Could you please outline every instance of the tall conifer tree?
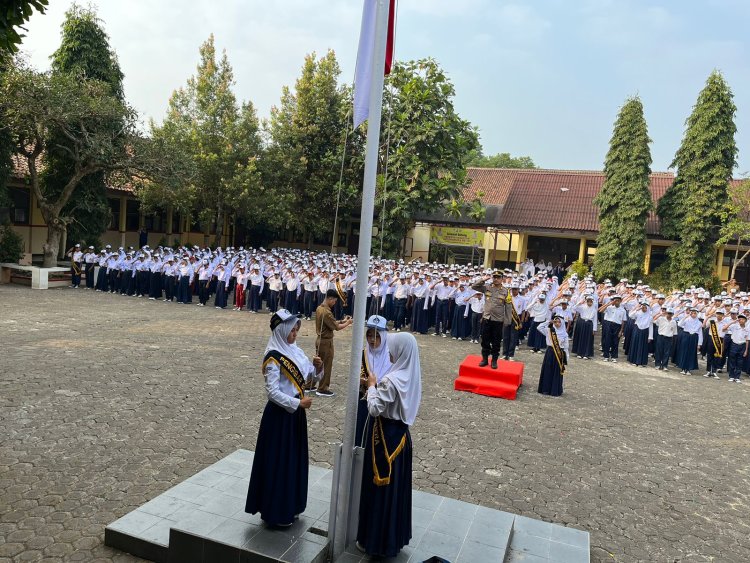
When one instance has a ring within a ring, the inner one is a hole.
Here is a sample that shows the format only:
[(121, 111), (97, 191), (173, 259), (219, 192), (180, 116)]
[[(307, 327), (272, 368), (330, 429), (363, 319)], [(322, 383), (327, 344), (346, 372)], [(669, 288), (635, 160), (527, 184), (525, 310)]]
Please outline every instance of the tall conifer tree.
[(703, 285), (709, 282), (713, 274), (715, 243), (718, 239), (722, 220), (728, 206), (728, 189), (733, 169), (736, 164), (737, 148), (735, 140), (736, 127), (734, 119), (736, 111), (732, 92), (720, 72), (713, 70), (699, 96), (693, 111), (687, 120), (685, 134), (671, 166), (677, 168), (677, 174), (674, 182), (659, 203), (658, 214), (662, 223), (662, 234), (678, 241), (668, 252), (669, 269), (672, 281), (675, 286)]
[(649, 147), (649, 138), (641, 100), (637, 96), (626, 100), (616, 120), (605, 163), (605, 182), (594, 202), (599, 208), (600, 231), (594, 265), (595, 272), (600, 277), (615, 277), (624, 276), (632, 279), (641, 276), (646, 238), (645, 224), (649, 213), (653, 207), (649, 186), (650, 167), (652, 160)]

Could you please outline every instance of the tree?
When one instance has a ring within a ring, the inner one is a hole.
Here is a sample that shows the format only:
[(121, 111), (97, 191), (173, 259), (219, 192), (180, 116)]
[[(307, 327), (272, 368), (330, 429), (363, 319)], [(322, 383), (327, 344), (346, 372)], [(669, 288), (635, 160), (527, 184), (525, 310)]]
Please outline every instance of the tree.
[(18, 29), (25, 31), (24, 26), (33, 14), (35, 10), (43, 14), (49, 2), (48, 0), (4, 0), (2, 8), (0, 10), (0, 58), (16, 53), (24, 35), (19, 33)]
[(289, 199), (287, 226), (304, 234), (309, 246), (315, 239), (332, 233), (343, 157), (345, 161), (339, 215), (345, 216), (350, 212), (361, 182), (361, 174), (351, 173), (361, 160), (359, 133), (349, 136), (348, 147), (344, 156), (344, 142), (351, 119), (348, 115), (351, 97), (350, 89), (338, 84), (340, 70), (334, 51), (328, 51), (326, 55), (318, 59), (315, 53), (306, 56), (301, 73), (292, 92), (288, 87), (283, 87), (280, 105), (273, 108), (266, 128), (270, 139), (264, 169), (264, 183), (278, 188)]
[(385, 82), (389, 91), (383, 102), (392, 106), (384, 110), (383, 128), (381, 139), (390, 139), (388, 150), (387, 191), (381, 175), (376, 196), (376, 209), (384, 209), (384, 247), (389, 254), (400, 254), (402, 243), (409, 229), (413, 227), (418, 212), (430, 213), (442, 209), (460, 213), (463, 206), (462, 191), (467, 182), (466, 163), (471, 153), (479, 148), (478, 133), (469, 122), (460, 118), (453, 107), (454, 86), (434, 59), (424, 59), (396, 64)]
[(481, 148), (471, 152), (466, 165), (469, 167), (490, 168), (533, 169), (537, 167), (532, 158), (528, 156), (513, 157), (510, 153), (498, 153), (494, 155), (483, 155)]
[(649, 185), (652, 160), (649, 147), (649, 138), (641, 100), (637, 96), (626, 100), (617, 117), (604, 166), (605, 182), (593, 203), (599, 207), (600, 232), (597, 241), (597, 250), (594, 262), (594, 270), (599, 278), (624, 276), (632, 280), (641, 276), (646, 240), (646, 220), (653, 206)]
[[(63, 23), (61, 44), (51, 57), (53, 72), (74, 74), (87, 80), (93, 79), (109, 86), (111, 95), (120, 101), (124, 101), (123, 76), (115, 53), (109, 44), (109, 39), (99, 18), (93, 8), (82, 8), (74, 4), (67, 12)], [(104, 171), (99, 171), (82, 179), (75, 193), (63, 210), (63, 214), (73, 219), (67, 226), (68, 239), (78, 242), (94, 243), (109, 225), (111, 217)], [(70, 143), (63, 134), (52, 131), (54, 138), (50, 152), (46, 155), (47, 165), (42, 175), (42, 180), (48, 193), (60, 194), (74, 173), (75, 163), (69, 152)], [(88, 124), (89, 130), (93, 127), (108, 129), (104, 134), (116, 134), (123, 125), (118, 121)]]
[[(73, 74), (56, 72), (40, 73), (18, 63), (7, 72), (0, 86), (0, 112), (3, 116), (4, 127), (11, 131), (15, 153), (25, 159), (29, 169), (29, 183), (48, 227), (47, 241), (43, 245), (45, 267), (56, 266), (61, 235), (73, 219), (63, 212), (84, 178), (99, 172), (120, 172), (126, 176), (133, 161), (132, 155), (137, 122), (136, 113), (112, 94), (108, 84)], [(41, 157), (46, 166), (46, 155), (58, 150), (65, 151), (69, 156), (73, 165), (73, 173), (59, 193), (49, 190), (41, 181), (37, 161)], [(101, 125), (119, 122), (122, 128), (116, 132)], [(57, 138), (65, 138), (65, 145), (55, 144)]]
[(153, 141), (164, 148), (176, 164), (173, 171), (178, 174), (177, 178), (190, 178), (189, 182), (169, 181), (167, 175), (159, 181), (144, 184), (139, 192), (147, 208), (162, 207), (168, 204), (200, 221), (205, 230), (215, 230), (214, 244), (221, 244), (224, 222), (228, 216), (250, 217), (257, 208), (272, 208), (272, 201), (264, 199), (265, 195), (260, 182), (257, 160), (262, 151), (258, 119), (252, 103), (247, 102), (239, 106), (232, 90), (234, 83), (233, 72), (226, 53), (217, 61), (213, 34), (200, 46), (200, 62), (194, 76), (188, 79), (186, 87), (175, 91), (170, 99), (168, 113), (161, 126), (152, 123)]
[(736, 110), (732, 92), (720, 72), (714, 70), (708, 78), (686, 123), (686, 129), (682, 143), (670, 167), (677, 167), (676, 179), (659, 202), (658, 212), (662, 225), (662, 234), (679, 241), (668, 250), (668, 267), (673, 283), (681, 287), (706, 284), (711, 280), (713, 273), (715, 243), (718, 239), (722, 220), (727, 211), (729, 182), (736, 162), (737, 148), (735, 140), (736, 126), (734, 120)]
[(720, 236), (716, 243), (717, 247), (728, 244), (736, 244), (729, 279), (734, 279), (737, 267), (743, 264), (750, 253), (750, 249), (746, 250), (740, 257), (740, 247), (743, 241), (747, 242), (750, 238), (750, 179), (729, 186), (729, 201), (725, 212), (720, 230)]

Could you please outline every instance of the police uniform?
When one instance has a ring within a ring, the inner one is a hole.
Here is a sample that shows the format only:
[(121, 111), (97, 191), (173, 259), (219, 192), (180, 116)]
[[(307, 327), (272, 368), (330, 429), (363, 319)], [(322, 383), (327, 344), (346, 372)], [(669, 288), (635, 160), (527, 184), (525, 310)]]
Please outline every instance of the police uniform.
[[(511, 310), (508, 306), (507, 301), (509, 290), (503, 286), (487, 285), (483, 280), (471, 286), (473, 290), (484, 293), (485, 303), (482, 324), (482, 361), (479, 366), (486, 366), (490, 355), (492, 356), (492, 368), (497, 369), (497, 360), (500, 353), (500, 346), (504, 324), (512, 322)], [(492, 277), (502, 277), (501, 272), (495, 271)]]

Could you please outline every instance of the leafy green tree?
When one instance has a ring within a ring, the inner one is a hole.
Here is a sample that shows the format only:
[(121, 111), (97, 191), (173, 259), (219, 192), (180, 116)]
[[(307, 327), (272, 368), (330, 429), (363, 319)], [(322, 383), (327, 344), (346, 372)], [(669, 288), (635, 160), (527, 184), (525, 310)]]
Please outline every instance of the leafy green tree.
[[(140, 193), (147, 208), (162, 207), (168, 204), (198, 220), (205, 230), (215, 230), (214, 244), (220, 244), (226, 217), (251, 217), (259, 207), (272, 207), (272, 201), (268, 200), (260, 182), (257, 160), (262, 151), (259, 123), (253, 104), (247, 102), (239, 106), (232, 89), (234, 83), (233, 72), (225, 51), (217, 61), (213, 34), (200, 46), (200, 62), (194, 76), (188, 79), (186, 87), (175, 91), (170, 99), (168, 113), (161, 126), (152, 125), (152, 134), (154, 141), (176, 157), (175, 175), (166, 175), (160, 181), (143, 184)], [(180, 182), (181, 178), (189, 178), (189, 182)]]
[[(93, 8), (83, 8), (74, 4), (67, 12), (63, 23), (61, 44), (51, 57), (53, 72), (74, 74), (85, 80), (93, 79), (109, 86), (110, 92), (117, 100), (124, 101), (123, 76), (115, 53), (109, 44), (109, 39), (99, 18)], [(82, 179), (73, 197), (62, 212), (73, 220), (67, 226), (68, 240), (89, 243), (96, 240), (108, 228), (111, 217), (104, 171), (99, 171)], [(70, 155), (71, 141), (61, 132), (52, 131), (53, 140), (50, 144), (50, 152), (46, 155), (47, 166), (42, 175), (42, 180), (49, 193), (60, 193), (75, 172), (75, 158)], [(87, 128), (105, 129), (113, 135), (120, 130), (121, 123), (116, 120), (110, 122), (89, 122)]]
[(390, 92), (383, 99), (392, 106), (384, 110), (383, 128), (381, 140), (390, 139), (388, 153), (387, 191), (382, 189), (384, 185), (382, 176), (376, 196), (376, 208), (385, 214), (384, 251), (392, 255), (401, 253), (401, 245), (408, 231), (414, 224), (414, 217), (420, 212), (430, 213), (443, 208), (453, 214), (461, 213), (465, 205), (462, 199), (462, 189), (467, 184), (466, 163), (471, 154), (479, 148), (478, 134), (475, 128), (456, 113), (453, 103), (455, 92), (453, 85), (435, 60), (423, 59), (396, 64), (385, 82)]
[[(17, 62), (6, 74), (0, 85), (0, 112), (3, 116), (4, 126), (10, 130), (15, 143), (14, 152), (25, 160), (29, 169), (28, 181), (37, 199), (38, 205), (48, 227), (47, 241), (43, 244), (45, 268), (56, 265), (61, 236), (73, 219), (64, 213), (66, 206), (76, 193), (83, 179), (99, 172), (118, 172), (126, 177), (133, 162), (133, 149), (138, 146), (136, 134), (137, 117), (134, 111), (112, 94), (110, 86), (97, 80), (85, 79), (79, 75), (58, 72), (40, 73)], [(66, 138), (65, 148), (73, 162), (73, 172), (60, 192), (51, 190), (41, 180), (36, 160), (58, 149), (55, 138)], [(118, 121), (121, 125), (117, 132), (108, 127), (91, 127), (97, 124), (106, 124)]]
[(492, 168), (533, 169), (537, 167), (532, 158), (528, 156), (513, 157), (510, 153), (498, 153), (494, 155), (484, 155), (479, 148), (470, 154), (467, 163), (467, 167)]
[(719, 71), (712, 71), (687, 121), (685, 134), (671, 166), (677, 168), (677, 174), (674, 182), (659, 202), (657, 211), (662, 223), (662, 234), (678, 241), (668, 252), (669, 271), (674, 284), (681, 287), (704, 284), (711, 280), (713, 273), (715, 243), (719, 239), (722, 220), (727, 210), (728, 200), (728, 188), (737, 155), (735, 114), (736, 110), (731, 90)]
[[(317, 58), (315, 53), (306, 56), (301, 73), (293, 90), (284, 86), (279, 106), (272, 108), (270, 118), (266, 125), (269, 140), (264, 167), (264, 183), (279, 190), (281, 198), (277, 210), (287, 219), (286, 226), (304, 234), (308, 243), (332, 232), (348, 122), (352, 121), (348, 115), (352, 90), (339, 84), (340, 68), (333, 51), (328, 51), (324, 57)], [(342, 185), (339, 215), (345, 216), (351, 211), (362, 177), (352, 172), (361, 162), (361, 137), (358, 133), (350, 136), (344, 164), (344, 180)]]
[(594, 202), (599, 209), (600, 232), (597, 241), (597, 250), (594, 262), (594, 270), (599, 278), (624, 276), (631, 279), (641, 277), (646, 239), (646, 220), (653, 206), (649, 185), (652, 160), (649, 147), (649, 138), (641, 100), (637, 96), (626, 100), (617, 117), (604, 166), (605, 181)]
[(25, 31), (24, 26), (33, 14), (35, 9), (40, 13), (44, 13), (50, 0), (4, 0), (0, 13), (0, 58), (6, 55), (11, 55), (18, 51), (18, 47), (25, 35), (19, 33), (18, 29)]

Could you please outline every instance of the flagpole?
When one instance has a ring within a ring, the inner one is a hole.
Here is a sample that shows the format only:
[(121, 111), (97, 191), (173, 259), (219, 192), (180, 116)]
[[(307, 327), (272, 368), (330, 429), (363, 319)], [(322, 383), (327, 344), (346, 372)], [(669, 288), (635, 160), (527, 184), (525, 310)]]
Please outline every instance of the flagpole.
[(357, 294), (355, 298), (346, 416), (343, 433), (343, 447), (339, 471), (337, 505), (334, 528), (329, 531), (334, 560), (345, 551), (350, 505), (350, 490), (358, 398), (360, 385), (361, 356), (365, 333), (366, 309), (374, 209), (381, 117), (389, 8), (390, 0), (377, 0), (374, 51), (372, 63), (365, 159), (356, 281)]

